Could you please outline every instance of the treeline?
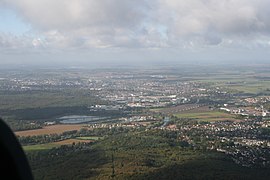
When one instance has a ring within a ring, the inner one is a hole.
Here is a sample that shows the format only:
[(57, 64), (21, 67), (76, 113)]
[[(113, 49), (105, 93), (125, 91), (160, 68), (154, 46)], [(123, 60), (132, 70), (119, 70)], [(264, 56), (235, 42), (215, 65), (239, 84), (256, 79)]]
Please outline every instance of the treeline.
[(21, 131), (26, 130), (39, 129), (43, 127), (43, 123), (42, 125), (41, 123), (36, 121), (18, 120), (8, 120), (4, 119), (4, 120), (9, 126), (13, 131)]
[(127, 133), (129, 130), (125, 128), (119, 127), (108, 129), (110, 128), (101, 128), (90, 130), (86, 129), (88, 128), (83, 128), (78, 131), (77, 130), (67, 131), (60, 134), (49, 134), (30, 136), (18, 136), (18, 138), (19, 142), (23, 145), (28, 145), (41, 144), (55, 142), (67, 139), (79, 137), (92, 136), (104, 137), (105, 136), (114, 135), (125, 132)]
[(28, 160), (32, 161), (43, 160), (49, 159), (55, 157), (62, 157), (72, 153), (73, 152), (78, 152), (90, 150), (90, 145), (94, 143), (92, 142), (77, 142), (79, 143), (75, 143), (68, 145), (62, 145), (59, 147), (55, 147), (47, 151), (35, 151), (27, 152), (27, 156)]

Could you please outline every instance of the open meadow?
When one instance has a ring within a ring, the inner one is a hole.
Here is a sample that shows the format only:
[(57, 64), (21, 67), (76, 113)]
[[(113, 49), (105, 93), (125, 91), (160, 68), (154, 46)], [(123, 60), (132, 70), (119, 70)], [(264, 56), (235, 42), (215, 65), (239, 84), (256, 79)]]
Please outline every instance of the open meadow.
[(14, 133), (18, 136), (32, 136), (48, 134), (60, 134), (66, 131), (80, 130), (80, 129), (85, 127), (85, 125), (83, 124), (69, 125), (59, 124), (61, 125), (56, 125), (46, 126), (41, 129), (28, 130), (24, 131), (18, 131)]
[(68, 139), (60, 141), (50, 143), (42, 144), (31, 145), (23, 146), (24, 151), (28, 152), (32, 151), (36, 151), (49, 150), (53, 148), (60, 147), (62, 145), (70, 145), (80, 143), (87, 143), (95, 141), (93, 140), (79, 139), (75, 138), (77, 139)]
[(178, 118), (184, 118), (193, 119), (199, 121), (209, 122), (220, 121), (239, 121), (239, 119), (235, 119), (237, 118), (235, 116), (228, 113), (223, 112), (219, 111), (211, 111), (207, 112), (197, 112), (183, 113), (173, 114)]

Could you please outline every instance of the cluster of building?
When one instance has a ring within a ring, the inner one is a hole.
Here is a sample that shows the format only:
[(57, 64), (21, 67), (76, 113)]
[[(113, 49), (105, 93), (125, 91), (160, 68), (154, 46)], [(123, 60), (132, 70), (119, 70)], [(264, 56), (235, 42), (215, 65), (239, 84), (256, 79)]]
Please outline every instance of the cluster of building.
[(270, 116), (270, 112), (261, 105), (259, 107), (253, 106), (238, 107), (232, 106), (228, 107), (226, 103), (223, 108), (222, 106), (220, 109), (220, 110), (225, 111), (232, 114), (244, 116), (248, 117), (251, 116), (261, 116), (263, 117)]
[[(179, 139), (183, 140), (194, 146), (203, 146), (207, 149), (212, 150), (219, 151), (230, 155), (235, 162), (244, 166), (270, 166), (270, 137), (269, 133), (265, 133), (264, 128), (269, 130), (270, 124), (269, 118), (270, 114), (269, 109), (264, 107), (264, 104), (270, 102), (270, 96), (249, 97), (239, 98), (228, 92), (225, 88), (209, 86), (205, 83), (193, 81), (183, 80), (178, 76), (174, 75), (148, 74), (143, 74), (131, 72), (122, 73), (112, 72), (103, 72), (75, 74), (71, 72), (60, 76), (48, 75), (39, 75), (35, 76), (31, 73), (27, 75), (15, 75), (8, 78), (0, 78), (0, 90), (10, 91), (49, 90), (60, 90), (68, 88), (82, 89), (86, 91), (91, 92), (106, 103), (88, 106), (90, 112), (105, 111), (127, 111), (132, 112), (140, 108), (144, 109), (177, 106), (183, 104), (188, 104), (187, 108), (182, 111), (189, 111), (200, 106), (200, 104), (212, 106), (221, 110), (239, 117), (239, 121), (218, 121), (206, 123), (189, 123), (180, 125), (175, 122), (171, 122), (170, 118), (157, 119), (150, 115), (135, 114), (119, 118), (116, 122), (112, 121), (88, 124), (89, 128), (112, 128), (116, 127), (131, 128), (136, 128), (143, 127), (147, 130), (153, 128), (163, 130), (176, 131), (179, 135)], [(46, 122), (45, 125), (52, 125), (56, 122)]]
[(224, 153), (228, 155), (238, 164), (249, 167), (270, 167), (270, 130), (269, 133), (266, 127), (270, 127), (270, 123), (269, 119), (261, 119), (248, 119), (237, 122), (225, 121), (219, 121), (208, 123), (202, 123), (192, 124), (177, 126), (168, 125), (165, 129), (174, 131), (178, 132), (181, 139), (186, 141), (190, 144), (194, 146), (204, 146), (206, 149), (218, 151)]

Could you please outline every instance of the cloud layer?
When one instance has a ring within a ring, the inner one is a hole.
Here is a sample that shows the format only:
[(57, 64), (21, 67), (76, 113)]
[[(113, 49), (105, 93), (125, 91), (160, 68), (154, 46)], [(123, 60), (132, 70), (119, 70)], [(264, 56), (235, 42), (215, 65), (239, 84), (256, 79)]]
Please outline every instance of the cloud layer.
[[(34, 37), (29, 36), (21, 37), (13, 36), (9, 37), (4, 34), (0, 36), (0, 46), (13, 48), (20, 47), (53, 48), (62, 49), (73, 48), (77, 49), (100, 48), (168, 48), (172, 47), (181, 48), (197, 48), (213, 46), (221, 46), (228, 47), (241, 46), (251, 48), (254, 46), (269, 48), (270, 44), (270, 12), (269, 10), (270, 4), (269, 0), (200, 0), (152, 0), (154, 1), (142, 0), (139, 1), (131, 0), (44, 0), (2, 0), (0, 6), (7, 8), (13, 9), (23, 21), (30, 23), (35, 33)], [(22, 38), (25, 42), (21, 44), (18, 38)]]

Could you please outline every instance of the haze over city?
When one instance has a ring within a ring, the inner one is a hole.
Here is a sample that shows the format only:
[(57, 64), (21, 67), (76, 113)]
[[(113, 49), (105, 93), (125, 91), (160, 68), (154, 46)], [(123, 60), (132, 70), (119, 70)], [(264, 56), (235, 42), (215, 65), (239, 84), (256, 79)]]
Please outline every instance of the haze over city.
[(180, 0), (169, 0), (165, 1), (159, 0), (150, 1), (116, 0), (87, 1), (81, 0), (61, 0), (57, 1), (51, 0), (0, 0), (0, 63), (2, 67), (15, 66), (28, 66), (32, 65), (43, 66), (85, 66), (90, 67), (95, 65), (103, 67), (117, 65), (130, 66), (164, 64), (199, 63), (236, 63), (267, 63), (270, 51), (270, 29), (269, 10), (270, 4), (269, 0), (242, 0), (234, 1), (192, 0), (188, 1)]

